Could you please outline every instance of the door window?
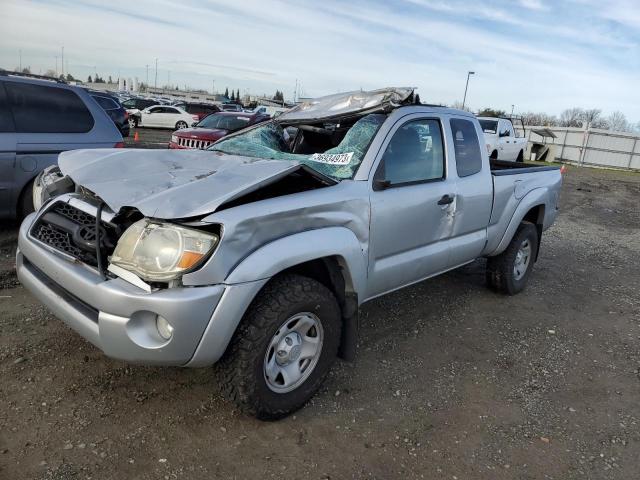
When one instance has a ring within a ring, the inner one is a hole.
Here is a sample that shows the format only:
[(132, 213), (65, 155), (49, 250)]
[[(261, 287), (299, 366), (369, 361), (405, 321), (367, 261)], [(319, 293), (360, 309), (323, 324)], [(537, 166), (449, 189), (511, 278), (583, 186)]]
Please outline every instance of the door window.
[(180, 112), (174, 108), (168, 107), (163, 107), (162, 113), (174, 114), (178, 114)]
[(12, 115), (8, 105), (4, 88), (2, 83), (0, 83), (0, 133), (5, 132), (14, 132), (14, 127)]
[(459, 177), (464, 177), (478, 173), (482, 167), (482, 159), (479, 142), (474, 123), (468, 120), (458, 119), (451, 119), (450, 122), (454, 144), (454, 148), (456, 160), (456, 168)]
[(69, 89), (14, 82), (5, 82), (9, 104), (12, 110), (15, 123), (16, 132), (25, 133), (84, 133), (90, 131), (94, 125), (94, 120), (91, 114), (77, 94)]
[(151, 108), (149, 111), (149, 113), (163, 113), (163, 107), (154, 107), (156, 108)]
[(376, 175), (376, 179), (386, 181), (391, 185), (411, 184), (426, 181), (442, 179), (444, 175), (444, 154), (441, 129), (438, 121), (431, 119), (421, 119), (406, 123), (395, 132), (384, 153), (380, 166)]

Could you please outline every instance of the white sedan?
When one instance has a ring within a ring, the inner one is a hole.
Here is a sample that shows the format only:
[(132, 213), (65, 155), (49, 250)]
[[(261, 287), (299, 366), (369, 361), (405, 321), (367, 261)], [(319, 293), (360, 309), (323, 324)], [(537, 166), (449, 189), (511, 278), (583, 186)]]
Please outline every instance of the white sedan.
[(198, 117), (187, 112), (179, 107), (164, 105), (155, 105), (140, 111), (138, 126), (144, 127), (155, 128), (181, 129), (189, 127), (198, 121)]

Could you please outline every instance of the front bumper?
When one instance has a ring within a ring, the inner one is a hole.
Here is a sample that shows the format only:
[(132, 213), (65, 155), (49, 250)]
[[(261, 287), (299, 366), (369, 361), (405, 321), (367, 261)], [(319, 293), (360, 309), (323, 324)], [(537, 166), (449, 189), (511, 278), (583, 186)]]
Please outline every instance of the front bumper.
[[(136, 363), (156, 365), (184, 365), (192, 360), (216, 309), (225, 291), (234, 288), (223, 285), (175, 288), (154, 291), (149, 293), (119, 278), (103, 280), (95, 270), (82, 263), (65, 258), (30, 236), (29, 231), (36, 215), (32, 214), (24, 220), (20, 229), (16, 262), (18, 277), (22, 284), (53, 312), (59, 318), (110, 357)], [(165, 317), (174, 328), (172, 339), (165, 341), (158, 335), (155, 324), (157, 314)], [(216, 350), (208, 353), (207, 357), (214, 361), (223, 353), (226, 343), (214, 342)], [(240, 318), (227, 318), (228, 322), (236, 325)]]

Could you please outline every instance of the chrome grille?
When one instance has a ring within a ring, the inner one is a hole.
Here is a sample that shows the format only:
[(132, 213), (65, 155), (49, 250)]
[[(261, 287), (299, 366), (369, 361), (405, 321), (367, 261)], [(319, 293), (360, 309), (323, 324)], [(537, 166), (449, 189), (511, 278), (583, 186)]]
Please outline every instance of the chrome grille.
[(214, 142), (210, 141), (202, 140), (178, 137), (178, 145), (186, 148), (201, 149), (206, 149)]

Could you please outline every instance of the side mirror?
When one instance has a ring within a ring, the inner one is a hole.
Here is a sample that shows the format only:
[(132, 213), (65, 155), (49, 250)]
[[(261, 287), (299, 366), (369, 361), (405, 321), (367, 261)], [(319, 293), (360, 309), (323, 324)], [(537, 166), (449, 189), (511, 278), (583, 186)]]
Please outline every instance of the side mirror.
[(386, 190), (387, 189), (391, 186), (391, 182), (389, 180), (379, 179), (374, 179), (373, 183), (373, 187), (374, 191)]

